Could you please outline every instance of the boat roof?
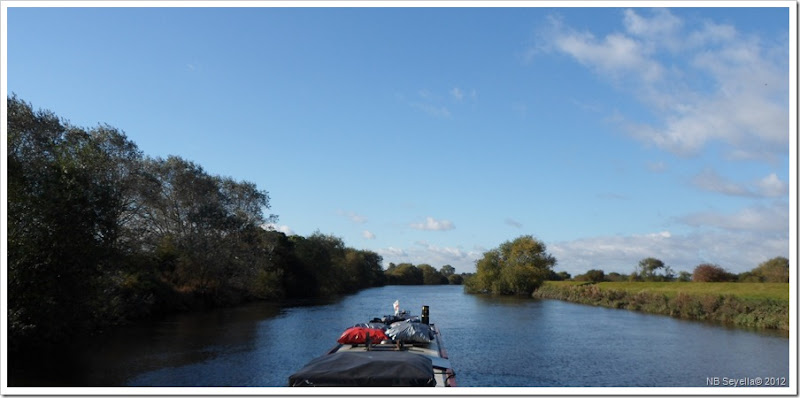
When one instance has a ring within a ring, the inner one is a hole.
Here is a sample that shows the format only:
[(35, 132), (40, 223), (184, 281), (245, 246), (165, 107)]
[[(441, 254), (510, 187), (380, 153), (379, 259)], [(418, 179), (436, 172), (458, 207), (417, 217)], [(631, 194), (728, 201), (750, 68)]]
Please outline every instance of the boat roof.
[(305, 386), (365, 386), (380, 387), (384, 386), (407, 387), (429, 387), (436, 386), (436, 382), (431, 361), (428, 357), (407, 352), (379, 351), (355, 352), (343, 351), (320, 357), (310, 362), (300, 370), (289, 377), (290, 386), (296, 387)]

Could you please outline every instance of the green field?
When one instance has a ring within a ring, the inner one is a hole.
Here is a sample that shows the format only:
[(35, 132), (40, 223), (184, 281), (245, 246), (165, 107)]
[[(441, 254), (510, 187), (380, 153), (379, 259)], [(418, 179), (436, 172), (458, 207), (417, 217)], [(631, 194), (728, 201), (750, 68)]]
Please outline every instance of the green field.
[[(681, 293), (692, 295), (732, 295), (745, 300), (764, 300), (769, 299), (779, 301), (789, 301), (789, 283), (749, 283), (727, 282), (712, 282), (708, 283), (702, 282), (603, 282), (594, 284), (602, 290), (611, 289), (625, 291), (629, 293), (647, 292), (652, 293), (660, 293), (672, 298)], [(582, 284), (586, 282), (565, 281), (559, 282), (548, 281), (547, 284), (567, 286)]]

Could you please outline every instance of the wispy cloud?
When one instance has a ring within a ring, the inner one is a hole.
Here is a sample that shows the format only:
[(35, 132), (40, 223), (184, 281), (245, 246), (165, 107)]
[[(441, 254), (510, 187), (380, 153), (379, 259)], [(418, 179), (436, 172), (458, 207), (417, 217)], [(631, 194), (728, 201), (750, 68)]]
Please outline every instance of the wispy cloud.
[(518, 229), (523, 227), (523, 224), (518, 221), (511, 218), (506, 218), (505, 220), (505, 224), (509, 225)]
[[(528, 51), (532, 58), (543, 52), (558, 52), (567, 55), (613, 84), (617, 89), (634, 94), (656, 117), (656, 122), (637, 122), (638, 115), (623, 116), (621, 125), (635, 138), (681, 156), (694, 156), (711, 142), (723, 143), (730, 159), (758, 159), (771, 161), (788, 153), (789, 108), (788, 103), (788, 42), (778, 44), (739, 32), (732, 26), (710, 22), (694, 30), (687, 29), (682, 20), (665, 9), (657, 9), (650, 12), (630, 9), (623, 12), (622, 23), (624, 30), (598, 37), (591, 33), (570, 28), (559, 18), (551, 17), (548, 31), (542, 34), (540, 45)], [(666, 61), (662, 55), (679, 52), (679, 56)], [(704, 79), (690, 80), (685, 76), (700, 76)]]
[(424, 222), (410, 224), (410, 227), (416, 229), (421, 230), (438, 231), (442, 231), (454, 229), (455, 225), (451, 221), (447, 220), (437, 220), (431, 217), (427, 217)]
[(787, 202), (777, 202), (767, 206), (761, 205), (745, 208), (732, 213), (725, 213), (714, 211), (696, 212), (677, 219), (684, 224), (696, 227), (711, 227), (729, 231), (771, 232), (785, 235), (785, 239), (788, 239), (789, 225), (789, 207)]
[(368, 230), (364, 230), (362, 233), (362, 235), (365, 239), (372, 240), (376, 238), (375, 234), (371, 232)]
[(367, 218), (354, 212), (350, 211), (339, 210), (338, 209), (337, 214), (344, 216), (350, 220), (351, 221), (357, 224), (362, 224), (367, 222)]
[(583, 273), (591, 269), (601, 269), (607, 272), (617, 272), (627, 274), (634, 271), (639, 261), (647, 257), (654, 257), (663, 261), (675, 271), (692, 271), (697, 265), (708, 262), (718, 264), (735, 273), (744, 272), (756, 267), (759, 263), (777, 256), (788, 256), (789, 250), (788, 240), (780, 236), (763, 236), (747, 231), (711, 230), (680, 235), (664, 231), (640, 235), (612, 236), (603, 236), (556, 243), (548, 246), (548, 251), (558, 259), (556, 270), (563, 270), (575, 275)]
[(459, 101), (463, 100), (464, 96), (464, 94), (462, 90), (460, 88), (456, 87), (450, 91), (450, 93), (455, 100)]
[(779, 179), (775, 173), (773, 173), (761, 179), (746, 184), (733, 182), (717, 174), (713, 169), (707, 168), (695, 176), (692, 180), (692, 185), (702, 190), (719, 193), (732, 196), (753, 197), (764, 197), (768, 198), (785, 196), (788, 191), (788, 185)]

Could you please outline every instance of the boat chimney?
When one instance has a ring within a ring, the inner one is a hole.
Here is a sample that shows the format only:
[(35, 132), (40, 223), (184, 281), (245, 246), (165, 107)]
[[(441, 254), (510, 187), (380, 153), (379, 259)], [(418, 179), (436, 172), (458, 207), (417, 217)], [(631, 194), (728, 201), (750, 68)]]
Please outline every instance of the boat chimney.
[(425, 324), (429, 324), (429, 306), (425, 305), (423, 305), (421, 315), (421, 323)]

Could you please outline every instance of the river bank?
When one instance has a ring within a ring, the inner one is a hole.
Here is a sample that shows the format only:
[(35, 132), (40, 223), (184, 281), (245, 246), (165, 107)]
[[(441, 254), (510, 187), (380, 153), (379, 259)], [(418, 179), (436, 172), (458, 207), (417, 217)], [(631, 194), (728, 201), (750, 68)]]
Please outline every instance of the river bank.
[(572, 282), (556, 282), (548, 281), (533, 293), (534, 298), (557, 299), (576, 303), (638, 311), (693, 320), (713, 321), (747, 328), (789, 330), (789, 317), (788, 284), (740, 283), (658, 282), (606, 282), (591, 284)]

